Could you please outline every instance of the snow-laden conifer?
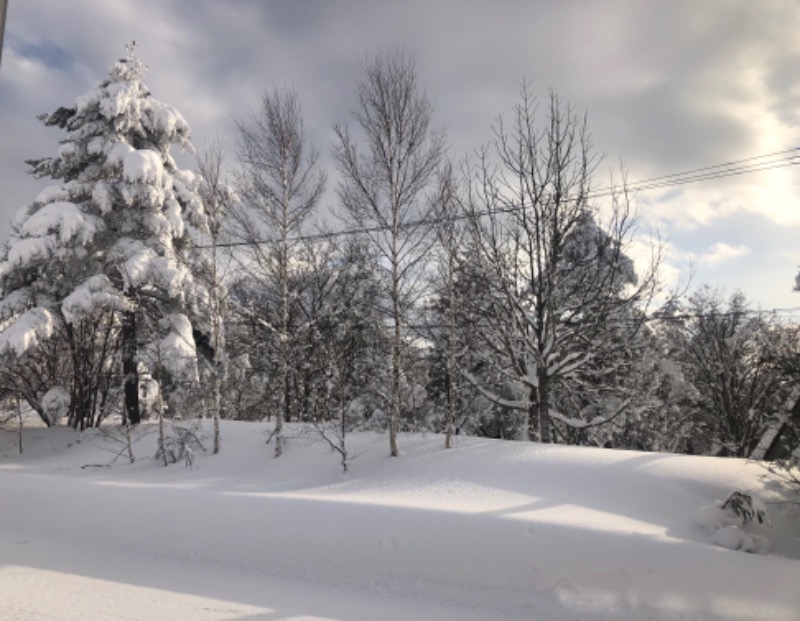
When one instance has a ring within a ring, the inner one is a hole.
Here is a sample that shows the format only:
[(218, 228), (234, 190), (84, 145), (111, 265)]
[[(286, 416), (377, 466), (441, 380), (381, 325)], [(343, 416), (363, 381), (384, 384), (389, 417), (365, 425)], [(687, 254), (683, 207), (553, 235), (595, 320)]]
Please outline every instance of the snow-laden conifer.
[(27, 161), (34, 176), (56, 180), (18, 213), (13, 222), (11, 237), (0, 265), (0, 284), (2, 288), (0, 352), (20, 355), (52, 335), (59, 326), (69, 326), (113, 310), (121, 333), (126, 415), (131, 422), (139, 422), (137, 345), (142, 339), (136, 319), (146, 312), (156, 314), (166, 334), (161, 334), (162, 360), (170, 373), (179, 377), (197, 375), (187, 360), (187, 351), (193, 352), (191, 321), (196, 319), (208, 296), (192, 276), (187, 249), (207, 229), (206, 217), (197, 191), (199, 180), (192, 172), (179, 169), (169, 151), (174, 145), (191, 152), (190, 127), (178, 110), (153, 98), (143, 80), (147, 69), (128, 46), (128, 56), (113, 64), (108, 77), (72, 104), (40, 117), (45, 124), (67, 131), (55, 156)]

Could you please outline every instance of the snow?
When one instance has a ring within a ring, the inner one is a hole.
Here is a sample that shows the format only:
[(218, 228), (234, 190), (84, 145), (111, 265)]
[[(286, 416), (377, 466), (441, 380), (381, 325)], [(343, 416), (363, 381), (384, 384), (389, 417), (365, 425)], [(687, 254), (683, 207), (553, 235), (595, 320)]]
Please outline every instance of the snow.
[(121, 166), (127, 156), (135, 151), (131, 145), (125, 142), (112, 142), (107, 145), (106, 159), (107, 163), (112, 166)]
[[(32, 297), (28, 289), (23, 288), (12, 292), (5, 296), (0, 302), (0, 319), (4, 320), (12, 317), (16, 314), (22, 312), (28, 308), (32, 301)], [(1, 268), (6, 264), (0, 264)]]
[(183, 294), (184, 288), (191, 277), (186, 267), (178, 265), (176, 261), (168, 257), (159, 256), (156, 251), (149, 247), (139, 240), (123, 237), (117, 241), (109, 253), (109, 257), (120, 265), (125, 282), (125, 288), (135, 288), (151, 284), (167, 292), (170, 296), (179, 297)]
[[(767, 554), (771, 551), (771, 543), (766, 535), (755, 532), (749, 532), (752, 527), (745, 526), (744, 520), (739, 516), (723, 509), (721, 500), (698, 510), (693, 519), (699, 527), (710, 534), (710, 541), (716, 545), (731, 550), (739, 550), (750, 553)], [(762, 511), (767, 511), (766, 506), (755, 496), (753, 504), (759, 506)]]
[(50, 311), (44, 308), (37, 307), (25, 312), (9, 326), (0, 333), (0, 353), (12, 352), (19, 356), (31, 348), (36, 346), (39, 342), (52, 336), (55, 325), (55, 319)]
[(158, 187), (162, 187), (165, 181), (165, 177), (161, 156), (157, 153), (149, 149), (129, 151), (123, 158), (123, 174), (126, 180), (133, 183), (142, 183), (151, 184)]
[[(111, 463), (118, 448), (96, 430), (80, 433), (61, 427), (25, 430), (25, 454), (17, 455), (14, 433), (0, 433), (0, 496), (4, 504), (0, 527), (0, 593), (5, 619), (202, 619), (381, 619), (704, 620), (731, 619), (796, 620), (800, 611), (798, 517), (788, 505), (769, 505), (773, 528), (726, 530), (715, 537), (698, 526), (693, 516), (703, 507), (727, 498), (732, 490), (759, 491), (768, 503), (778, 491), (765, 488), (763, 467), (745, 461), (505, 442), (459, 437), (456, 449), (445, 451), (440, 435), (401, 436), (402, 456), (389, 459), (386, 437), (369, 432), (348, 436), (351, 463), (347, 474), (341, 474), (337, 456), (307, 428), (289, 426), (287, 451), (278, 461), (265, 443), (269, 424), (222, 422), (222, 452), (217, 456), (195, 452), (195, 468), (157, 465), (154, 426), (135, 430), (136, 464)], [(720, 547), (714, 543), (744, 543), (755, 536), (772, 539), (771, 554), (749, 554)]]
[(102, 214), (108, 214), (113, 208), (113, 201), (111, 188), (109, 184), (103, 181), (98, 181), (92, 190), (92, 200), (99, 208)]
[[(44, 237), (28, 238), (15, 241), (8, 251), (8, 256), (7, 264), (10, 266), (21, 266), (26, 265), (34, 261), (48, 258), (53, 251), (56, 245), (56, 241), (55, 237), (50, 235)], [(4, 266), (4, 273), (8, 271), (8, 267)]]
[(49, 233), (56, 232), (61, 243), (66, 243), (77, 237), (78, 242), (85, 245), (91, 241), (101, 224), (99, 220), (83, 213), (79, 207), (71, 202), (62, 201), (47, 204), (43, 206), (29, 217), (20, 228), (20, 234), (31, 237), (43, 237)]
[(92, 316), (101, 309), (127, 310), (129, 304), (104, 274), (98, 274), (91, 277), (76, 287), (74, 291), (64, 298), (61, 307), (65, 318), (69, 323)]
[(42, 407), (45, 413), (48, 417), (51, 423), (54, 423), (60, 419), (64, 418), (67, 414), (69, 410), (71, 402), (71, 397), (69, 391), (61, 386), (54, 386), (44, 394), (41, 400)]
[(733, 525), (729, 525), (717, 530), (712, 537), (712, 542), (716, 545), (731, 550), (741, 550), (745, 552), (756, 553), (768, 553), (771, 549), (768, 541), (764, 536), (746, 534), (739, 526)]
[(164, 320), (168, 330), (167, 334), (160, 342), (160, 356), (161, 362), (174, 377), (184, 381), (197, 381), (197, 355), (193, 335), (192, 324), (187, 316), (175, 313), (167, 316)]
[[(34, 262), (48, 259), (59, 252), (64, 252), (63, 245), (73, 241), (80, 245), (85, 245), (91, 242), (97, 232), (103, 228), (103, 222), (90, 215), (83, 213), (78, 205), (67, 201), (57, 201), (42, 206), (18, 224), (17, 236), (10, 241), (6, 261), (1, 270), (4, 275), (13, 267), (22, 267)], [(48, 193), (49, 197), (53, 195), (52, 191)]]
[[(66, 200), (68, 197), (68, 193), (62, 185), (51, 185), (40, 191), (35, 200), (35, 203), (41, 203), (43, 204)], [(22, 212), (17, 219), (18, 224), (22, 224), (24, 221), (21, 216), (27, 217), (28, 213), (27, 207)]]
[(149, 101), (143, 119), (143, 124), (155, 133), (163, 133), (167, 135), (172, 136), (179, 134), (188, 134), (190, 130), (189, 125), (179, 111), (167, 104), (160, 102), (156, 105), (152, 105), (153, 101)]

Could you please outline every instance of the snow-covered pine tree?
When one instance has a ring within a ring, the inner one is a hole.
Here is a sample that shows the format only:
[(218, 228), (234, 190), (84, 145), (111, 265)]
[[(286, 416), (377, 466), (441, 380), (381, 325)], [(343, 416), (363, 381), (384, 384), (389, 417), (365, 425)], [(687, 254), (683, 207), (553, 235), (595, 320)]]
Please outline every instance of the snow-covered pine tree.
[(113, 64), (109, 77), (70, 106), (39, 117), (48, 126), (55, 126), (67, 131), (56, 156), (27, 161), (36, 178), (50, 178), (61, 182), (42, 191), (13, 221), (11, 238), (0, 266), (0, 327), (0, 352), (19, 355), (52, 335), (60, 324), (68, 326), (110, 310), (116, 314), (121, 341), (126, 420), (135, 424), (141, 420), (138, 399), (137, 347), (142, 341), (138, 318), (148, 312), (160, 322), (162, 359), (173, 377), (197, 375), (191, 322), (208, 300), (207, 291), (193, 279), (186, 252), (207, 226), (202, 202), (197, 192), (198, 178), (192, 173), (178, 168), (169, 152), (173, 145), (191, 151), (189, 125), (175, 108), (152, 98), (143, 80), (148, 68), (136, 57), (130, 44), (127, 57)]

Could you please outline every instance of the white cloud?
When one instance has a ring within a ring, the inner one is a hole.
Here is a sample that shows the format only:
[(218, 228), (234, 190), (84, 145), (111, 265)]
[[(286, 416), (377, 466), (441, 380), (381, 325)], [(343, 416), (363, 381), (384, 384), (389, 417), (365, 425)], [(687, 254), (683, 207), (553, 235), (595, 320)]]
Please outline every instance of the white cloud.
[[(346, 119), (356, 100), (355, 84), (361, 62), (368, 54), (401, 46), (416, 56), (421, 85), (436, 102), (436, 124), (445, 126), (456, 161), (489, 139), (496, 114), (512, 110), (522, 78), (528, 78), (533, 94), (546, 98), (549, 87), (573, 104), (577, 113), (586, 113), (598, 152), (609, 154), (594, 180), (599, 187), (608, 182), (602, 172), (622, 157), (632, 182), (785, 149), (800, 144), (800, 43), (793, 35), (800, 26), (800, 6), (795, 3), (758, 3), (731, 0), (724, 9), (696, 2), (648, 3), (620, 0), (611, 11), (606, 3), (556, 3), (526, 0), (487, 3), (480, 0), (407, 0), (403, 3), (257, 2), (222, 3), (212, 0), (110, 2), (106, 0), (10, 2), (0, 89), (0, 243), (8, 237), (8, 219), (38, 193), (36, 182), (25, 174), (24, 160), (54, 154), (61, 132), (38, 123), (34, 116), (71, 103), (104, 74), (132, 38), (139, 44), (137, 54), (152, 68), (146, 79), (155, 97), (178, 108), (187, 119), (199, 144), (218, 136), (231, 147), (235, 142), (232, 121), (258, 105), (260, 92), (274, 85), (295, 87), (303, 100), (308, 134), (319, 146), (326, 164), (332, 122)], [(675, 280), (685, 258), (674, 255), (681, 249), (707, 268), (711, 278), (749, 278), (759, 288), (764, 270), (782, 274), (787, 268), (774, 260), (779, 252), (795, 252), (795, 242), (775, 239), (775, 227), (800, 226), (800, 167), (791, 167), (641, 193), (635, 200), (645, 225), (657, 227), (665, 238), (681, 239), (664, 268), (666, 280)], [(744, 218), (763, 223), (772, 245), (724, 228)], [(33, 58), (21, 52), (31, 47), (50, 51), (65, 50), (71, 61), (48, 67), (48, 53)], [(724, 273), (724, 264), (750, 251), (753, 261), (736, 263), (737, 274)], [(789, 293), (775, 293), (776, 304), (789, 305)], [(748, 243), (749, 247), (714, 243), (718, 239)], [(746, 290), (753, 299), (768, 295), (760, 289)]]
[(717, 242), (711, 247), (709, 251), (703, 254), (698, 257), (698, 262), (704, 264), (720, 264), (735, 258), (746, 255), (750, 253), (750, 248), (742, 244), (734, 246), (721, 242)]

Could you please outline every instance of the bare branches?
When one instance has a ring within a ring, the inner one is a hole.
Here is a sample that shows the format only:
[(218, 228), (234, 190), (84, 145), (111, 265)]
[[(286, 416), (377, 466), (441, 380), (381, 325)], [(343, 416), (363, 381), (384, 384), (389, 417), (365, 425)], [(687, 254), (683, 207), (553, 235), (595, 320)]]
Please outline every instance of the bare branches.
[(379, 55), (364, 62), (362, 78), (358, 86), (358, 105), (354, 117), (366, 145), (362, 153), (346, 125), (337, 124), (335, 128), (337, 139), (334, 154), (342, 179), (338, 191), (345, 218), (363, 230), (387, 264), (390, 272), (389, 295), (392, 302), (393, 339), (392, 344), (392, 398), (390, 422), (390, 451), (393, 457), (398, 455), (396, 439), (398, 422), (402, 408), (400, 389), (401, 370), (402, 328), (406, 315), (404, 300), (414, 295), (417, 280), (413, 273), (431, 243), (430, 228), (427, 221), (431, 203), (422, 195), (433, 180), (443, 155), (444, 138), (431, 129), (433, 104), (418, 88), (416, 71), (413, 60), (401, 53), (388, 56)]
[(608, 206), (596, 204), (591, 199), (592, 178), (601, 158), (594, 152), (585, 117), (580, 116), (552, 92), (542, 113), (525, 84), (515, 110), (509, 127), (501, 116), (495, 127), (495, 139), (490, 147), (479, 152), (477, 163), (468, 171), (470, 184), (467, 208), (475, 252), (473, 259), (486, 275), (486, 283), (492, 290), (492, 305), (485, 309), (484, 343), (496, 372), (517, 382), (527, 393), (531, 428), (542, 441), (550, 441), (550, 401), (552, 388), (574, 389), (584, 376), (606, 377), (645, 320), (644, 309), (657, 289), (658, 264), (662, 255), (659, 249), (639, 277), (627, 252), (637, 223), (624, 185), (613, 192)]
[[(239, 183), (242, 206), (233, 212), (235, 234), (249, 243), (242, 265), (257, 280), (273, 282), (278, 290), (279, 312), (277, 343), (281, 380), (281, 402), (276, 410), (275, 443), (275, 456), (279, 457), (283, 450), (282, 424), (289, 414), (291, 335), (289, 329), (291, 264), (296, 259), (298, 243), (295, 238), (317, 206), (324, 190), (327, 176), (318, 168), (318, 153), (306, 144), (300, 103), (296, 93), (276, 91), (262, 96), (261, 110), (246, 122), (238, 122), (239, 138), (239, 157), (242, 168)], [(275, 241), (265, 247), (260, 241), (266, 237)]]
[(236, 232), (244, 239), (259, 239), (259, 234), (288, 239), (290, 234), (297, 233), (318, 204), (325, 187), (326, 175), (318, 167), (318, 153), (308, 145), (305, 136), (300, 101), (295, 91), (276, 91), (262, 95), (261, 109), (246, 121), (236, 121), (239, 135), (238, 156), (242, 169), (239, 179), (238, 188), (245, 208), (233, 214), (237, 223)]

